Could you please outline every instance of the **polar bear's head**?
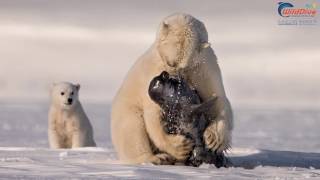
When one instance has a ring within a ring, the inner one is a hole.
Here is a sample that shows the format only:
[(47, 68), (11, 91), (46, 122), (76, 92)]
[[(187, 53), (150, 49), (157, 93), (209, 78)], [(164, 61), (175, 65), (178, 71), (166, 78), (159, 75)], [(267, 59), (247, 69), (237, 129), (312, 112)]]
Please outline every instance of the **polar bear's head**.
[(79, 100), (78, 95), (80, 87), (80, 85), (78, 84), (74, 84), (67, 82), (62, 82), (58, 83), (54, 83), (51, 90), (51, 98), (53, 103), (60, 108), (63, 109), (67, 110), (72, 108), (76, 105), (78, 104)]
[(156, 45), (159, 53), (161, 57), (165, 64), (172, 68), (179, 69), (185, 68), (192, 63), (193, 57), (203, 49), (209, 47), (207, 31), (203, 23), (190, 15), (186, 14), (174, 14), (164, 19), (160, 26), (157, 37)]

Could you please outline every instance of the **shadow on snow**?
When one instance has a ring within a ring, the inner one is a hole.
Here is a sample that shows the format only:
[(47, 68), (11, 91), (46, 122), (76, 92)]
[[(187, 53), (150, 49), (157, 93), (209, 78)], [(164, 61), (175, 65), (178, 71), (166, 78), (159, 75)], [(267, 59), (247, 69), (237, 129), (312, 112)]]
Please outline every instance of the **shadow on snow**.
[(290, 167), (311, 168), (320, 169), (320, 153), (297, 152), (287, 151), (261, 150), (259, 153), (247, 155), (248, 156), (238, 156), (230, 157), (234, 167), (242, 167), (246, 169), (252, 169), (258, 166), (262, 166), (285, 167)]

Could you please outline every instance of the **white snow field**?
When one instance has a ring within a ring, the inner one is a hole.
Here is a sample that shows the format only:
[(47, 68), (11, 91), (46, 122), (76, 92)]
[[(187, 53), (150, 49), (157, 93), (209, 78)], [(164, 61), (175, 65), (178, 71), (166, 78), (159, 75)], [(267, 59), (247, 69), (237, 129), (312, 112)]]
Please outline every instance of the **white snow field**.
[(233, 147), (228, 155), (233, 163), (233, 167), (216, 169), (213, 165), (205, 164), (198, 168), (179, 166), (155, 166), (151, 164), (131, 165), (121, 165), (117, 160), (110, 138), (109, 116), (110, 105), (101, 103), (95, 104), (83, 102), (84, 107), (94, 127), (96, 141), (99, 147), (95, 148), (83, 148), (71, 150), (48, 150), (47, 133), (47, 120), (48, 102), (0, 102), (0, 179), (305, 179), (309, 178), (320, 179), (320, 134), (318, 130), (317, 122), (320, 117), (320, 112), (313, 110), (280, 109), (248, 108), (235, 108), (235, 127), (233, 135)]

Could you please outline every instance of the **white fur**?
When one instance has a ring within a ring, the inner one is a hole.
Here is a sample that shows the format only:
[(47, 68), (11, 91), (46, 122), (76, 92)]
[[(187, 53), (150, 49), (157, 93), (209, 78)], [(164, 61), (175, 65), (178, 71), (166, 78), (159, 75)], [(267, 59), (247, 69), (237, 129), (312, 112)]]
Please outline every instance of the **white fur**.
[[(79, 101), (78, 94), (80, 85), (74, 85), (65, 81), (60, 83), (54, 84), (51, 90), (51, 96), (52, 102), (50, 108), (48, 117), (49, 121), (48, 133), (50, 148), (73, 148), (89, 146), (96, 146), (93, 137), (93, 130), (88, 118), (85, 113)], [(73, 101), (71, 105), (68, 104), (68, 98), (71, 98)]]
[[(156, 41), (150, 49), (141, 57), (137, 61), (128, 73), (117, 95), (114, 99), (112, 107), (112, 122), (111, 126), (113, 143), (120, 159), (124, 162), (129, 163), (135, 163), (150, 162), (164, 164), (170, 155), (179, 160), (186, 158), (192, 147), (192, 143), (184, 137), (179, 135), (169, 135), (165, 133), (160, 123), (161, 118), (160, 107), (152, 101), (148, 95), (148, 87), (151, 80), (165, 70), (172, 74), (178, 74), (187, 79), (188, 83), (196, 88), (203, 100), (207, 100), (214, 94), (218, 95), (217, 105), (211, 109), (209, 117), (216, 119), (207, 128), (204, 135), (205, 141), (210, 148), (220, 151), (222, 151), (229, 147), (231, 141), (232, 119), (232, 111), (228, 100), (225, 94), (220, 71), (216, 57), (208, 42), (207, 32), (202, 22), (187, 14), (175, 14), (164, 19), (160, 26)], [(153, 150), (153, 145), (161, 151), (169, 154), (155, 154)]]

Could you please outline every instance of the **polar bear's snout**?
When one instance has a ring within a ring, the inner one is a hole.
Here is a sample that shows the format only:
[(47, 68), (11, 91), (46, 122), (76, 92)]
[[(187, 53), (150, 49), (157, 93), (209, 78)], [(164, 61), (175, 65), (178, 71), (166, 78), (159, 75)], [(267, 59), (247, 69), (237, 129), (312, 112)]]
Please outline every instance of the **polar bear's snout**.
[(71, 105), (73, 100), (71, 99), (73, 98), (68, 98), (68, 104), (70, 104)]

